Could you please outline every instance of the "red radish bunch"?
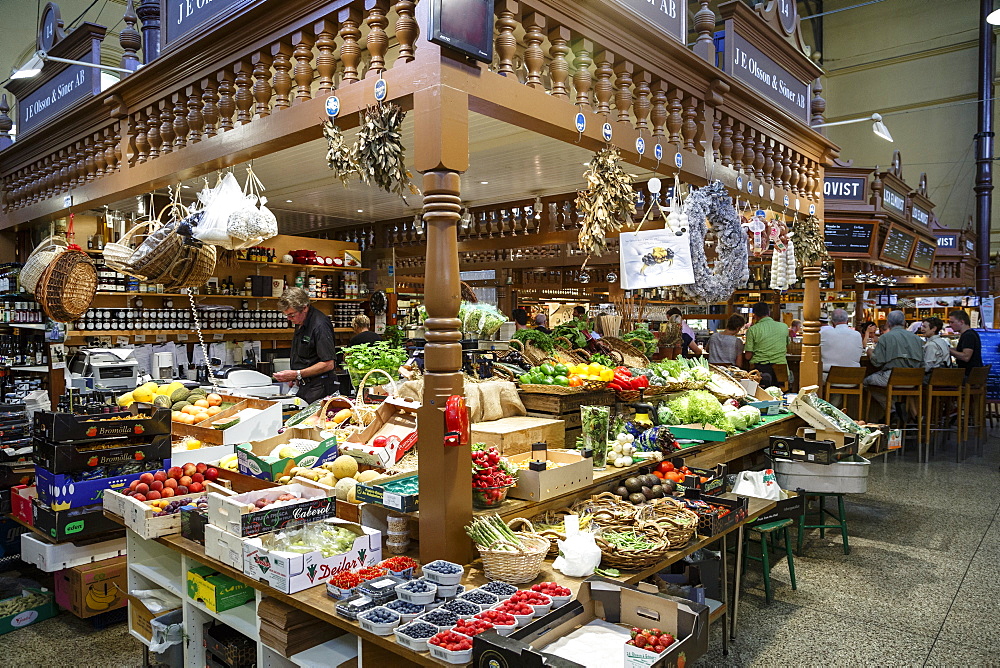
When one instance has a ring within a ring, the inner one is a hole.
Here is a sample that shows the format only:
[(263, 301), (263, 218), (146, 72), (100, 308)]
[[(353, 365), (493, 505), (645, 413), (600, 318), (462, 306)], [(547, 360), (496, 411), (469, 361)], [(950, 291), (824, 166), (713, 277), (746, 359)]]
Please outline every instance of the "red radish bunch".
[(495, 610), (513, 615), (533, 615), (534, 611), (532, 607), (526, 603), (516, 602), (511, 599), (494, 608)]
[(217, 480), (219, 474), (218, 470), (203, 463), (188, 463), (181, 466), (172, 467), (166, 471), (160, 470), (143, 473), (137, 480), (132, 481), (128, 487), (123, 489), (121, 493), (143, 502), (204, 492), (204, 482)]
[(492, 629), (494, 625), (491, 622), (480, 619), (473, 618), (469, 619), (460, 619), (453, 629), (456, 632), (472, 637), (488, 630)]
[(467, 636), (450, 631), (445, 631), (437, 634), (430, 638), (427, 642), (440, 647), (446, 650), (458, 652), (472, 649), (472, 639)]
[(665, 651), (675, 640), (672, 634), (663, 632), (659, 629), (655, 628), (651, 629), (645, 629), (631, 628), (631, 639), (625, 643), (627, 644), (659, 654)]
[(549, 596), (560, 597), (571, 595), (571, 590), (554, 582), (543, 582), (543, 583), (532, 585), (531, 590), (537, 592), (545, 594)]
[(497, 609), (490, 609), (475, 615), (475, 619), (482, 619), (491, 623), (495, 626), (508, 626), (516, 624), (516, 619), (510, 614)]
[(551, 604), (551, 600), (547, 595), (534, 591), (520, 590), (511, 596), (510, 601), (516, 603), (523, 603), (529, 605), (543, 606)]
[(480, 449), (474, 449), (472, 453), (473, 471), (473, 488), (478, 489), (509, 486), (514, 484), (514, 479), (505, 467), (499, 452), (495, 446), (485, 446)]

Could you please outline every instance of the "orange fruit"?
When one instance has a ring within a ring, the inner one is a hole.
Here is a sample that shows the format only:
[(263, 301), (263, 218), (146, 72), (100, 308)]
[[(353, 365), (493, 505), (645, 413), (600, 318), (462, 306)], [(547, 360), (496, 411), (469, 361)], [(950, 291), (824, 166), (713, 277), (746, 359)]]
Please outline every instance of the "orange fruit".
[(210, 417), (216, 415), (223, 410), (217, 405), (212, 405), (207, 409), (207, 413)]
[(196, 406), (191, 405), (187, 405), (189, 406), (185, 406), (182, 410), (182, 413), (190, 415), (195, 413), (198, 410)]
[(193, 405), (197, 407), (206, 408), (208, 408), (210, 405), (207, 399), (200, 399), (195, 401)]
[(207, 395), (206, 400), (210, 406), (219, 406), (222, 402), (222, 397), (216, 393), (212, 393)]

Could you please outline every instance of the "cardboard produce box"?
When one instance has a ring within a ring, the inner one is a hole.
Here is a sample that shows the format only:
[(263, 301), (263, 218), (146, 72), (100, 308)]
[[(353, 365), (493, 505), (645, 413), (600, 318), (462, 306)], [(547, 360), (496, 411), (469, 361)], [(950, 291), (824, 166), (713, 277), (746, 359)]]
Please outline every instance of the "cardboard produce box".
[(471, 442), (496, 446), (503, 456), (517, 455), (529, 452), (533, 443), (542, 442), (546, 443), (549, 449), (562, 449), (565, 443), (566, 424), (564, 420), (533, 417), (508, 417), (493, 421), (475, 423), (471, 425)]
[(416, 512), (419, 507), (419, 493), (400, 493), (394, 489), (394, 484), (405, 479), (418, 479), (418, 474), (412, 473), (404, 473), (368, 483), (359, 483), (356, 487), (356, 497), (359, 502), (366, 503), (373, 503), (403, 513)]
[(40, 439), (35, 439), (34, 450), (34, 459), (37, 466), (45, 468), (53, 473), (84, 472), (98, 467), (118, 465), (133, 462), (170, 460), (172, 451), (170, 434), (133, 439), (98, 439), (91, 441), (58, 443)]
[(317, 441), (315, 446), (294, 456), (281, 457), (269, 462), (271, 453), (281, 446), (288, 445), (291, 439), (299, 439), (312, 440), (296, 434), (293, 429), (279, 435), (251, 443), (244, 443), (236, 446), (239, 472), (261, 479), (273, 481), (289, 473), (292, 468), (297, 467), (313, 468), (336, 459), (340, 454), (336, 438), (332, 437)]
[(781, 490), (781, 499), (777, 500), (775, 508), (761, 515), (747, 526), (756, 526), (773, 522), (785, 519), (791, 519), (796, 521), (803, 515), (806, 505), (805, 494), (799, 491), (795, 491)]
[[(234, 406), (228, 408), (200, 423), (192, 425), (173, 423), (173, 435), (177, 438), (189, 436), (210, 445), (237, 444), (270, 438), (277, 435), (282, 426), (282, 408), (279, 402), (260, 399), (222, 395), (222, 402), (234, 402)], [(223, 430), (217, 429), (212, 425), (230, 420), (246, 409), (254, 409), (260, 411), (250, 416), (241, 418), (240, 423)]]
[(33, 526), (34, 516), (32, 505), (32, 499), (37, 498), (37, 486), (19, 485), (11, 488), (11, 514), (24, 523)]
[[(381, 468), (386, 468), (399, 461), (411, 449), (416, 445), (417, 413), (421, 405), (417, 402), (397, 397), (389, 397), (379, 407), (371, 424), (362, 431), (353, 433), (340, 447), (341, 453), (351, 455), (360, 463)], [(372, 442), (377, 436), (394, 437), (398, 440), (398, 447), (373, 447)]]
[[(521, 668), (540, 668), (557, 665), (567, 668), (585, 668), (596, 665), (621, 666), (628, 668), (673, 668), (693, 663), (708, 650), (708, 607), (688, 600), (663, 596), (599, 578), (592, 578), (582, 583), (576, 599), (504, 637), (494, 633), (479, 634), (473, 638), (473, 667), (490, 668), (496, 665), (517, 666)], [(625, 644), (630, 637), (630, 627), (648, 628), (655, 627), (674, 636), (676, 641), (660, 655)]]
[[(6, 634), (34, 623), (53, 617), (57, 614), (57, 609), (54, 595), (46, 590), (26, 589), (18, 595), (0, 601), (0, 631), (0, 635)], [(6, 614), (2, 613), (6, 610), (15, 610)]]
[[(36, 472), (38, 497), (53, 509), (62, 510), (101, 503), (105, 490), (120, 490), (130, 485), (133, 480), (138, 480), (143, 472), (86, 480), (75, 480), (72, 475), (54, 473), (38, 466)], [(149, 470), (153, 471), (170, 467), (170, 460), (164, 460), (162, 466), (158, 464)]]
[(52, 572), (126, 555), (126, 542), (123, 528), (120, 537), (108, 538), (91, 538), (78, 541), (55, 544), (48, 542), (29, 531), (20, 535), (21, 547), (21, 560), (36, 565), (41, 571)]
[(210, 566), (200, 566), (187, 571), (187, 592), (189, 597), (203, 603), (211, 612), (222, 612), (245, 604), (256, 597), (253, 588), (217, 571)]
[(856, 454), (858, 446), (856, 435), (800, 427), (794, 437), (782, 436), (770, 436), (770, 456), (797, 461), (802, 461), (820, 464), (831, 464)]
[(87, 618), (123, 607), (127, 604), (127, 565), (125, 556), (117, 557), (61, 570), (54, 575), (56, 600), (60, 607), (69, 610), (78, 617)]
[(129, 408), (115, 413), (95, 415), (84, 415), (47, 411), (37, 411), (34, 416), (35, 436), (53, 442), (60, 442), (126, 437), (166, 435), (171, 434), (171, 409), (155, 407), (150, 404), (133, 403)]
[[(560, 496), (574, 489), (589, 485), (593, 482), (593, 468), (592, 459), (584, 457), (575, 451), (556, 450), (548, 449), (545, 455), (548, 461), (565, 465), (540, 471), (520, 469), (517, 473), (517, 483), (508, 492), (508, 497), (538, 502)], [(534, 459), (536, 455), (530, 452), (508, 456), (510, 462), (516, 464)]]
[[(335, 488), (297, 476), (291, 484), (229, 496), (215, 491), (208, 494), (208, 515), (210, 523), (240, 537), (250, 537), (332, 517), (336, 510)], [(262, 499), (273, 500), (286, 493), (298, 496), (302, 500), (275, 506), (257, 507), (256, 502)]]
[(118, 530), (122, 527), (113, 520), (105, 516), (102, 504), (98, 504), (65, 510), (54, 510), (36, 498), (31, 503), (33, 526), (45, 533), (55, 542), (84, 539)]
[[(181, 533), (181, 512), (169, 514), (159, 513), (151, 506), (130, 496), (126, 496), (110, 489), (104, 496), (104, 509), (122, 517), (126, 526), (142, 538), (151, 539), (163, 536)], [(223, 480), (212, 483), (212, 487), (203, 492), (171, 497), (167, 500), (172, 502), (179, 500), (192, 503), (201, 498), (205, 497), (209, 490), (219, 490), (220, 482), (228, 487), (228, 481)]]
[(206, 556), (222, 563), (240, 572), (244, 572), (244, 539), (226, 531), (208, 522), (204, 527), (204, 543)]
[(295, 593), (326, 582), (330, 577), (343, 570), (356, 570), (376, 564), (382, 560), (381, 532), (335, 518), (327, 520), (322, 524), (345, 528), (358, 535), (351, 549), (346, 552), (326, 557), (318, 550), (302, 554), (268, 549), (273, 543), (274, 534), (248, 539), (243, 541), (244, 573), (284, 593)]
[(144, 638), (148, 641), (152, 641), (152, 630), (151, 621), (155, 618), (173, 611), (180, 608), (172, 608), (160, 611), (155, 613), (150, 611), (140, 599), (130, 594), (126, 596), (129, 612), (129, 623), (130, 629)]
[(685, 492), (685, 498), (699, 498), (709, 504), (713, 508), (712, 512), (704, 512), (697, 509), (692, 509), (699, 517), (698, 534), (702, 536), (711, 536), (716, 535), (732, 527), (746, 519), (748, 512), (748, 497), (738, 497), (734, 499), (728, 499), (715, 496), (701, 496), (699, 490), (690, 489)]

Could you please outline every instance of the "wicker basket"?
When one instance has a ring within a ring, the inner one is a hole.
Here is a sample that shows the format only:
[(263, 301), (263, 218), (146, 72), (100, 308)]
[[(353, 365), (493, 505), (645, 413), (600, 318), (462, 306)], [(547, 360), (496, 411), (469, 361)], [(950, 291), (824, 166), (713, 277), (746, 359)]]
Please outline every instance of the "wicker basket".
[(543, 363), (543, 361), (549, 358), (549, 354), (529, 342), (523, 342), (517, 339), (512, 339), (508, 345), (521, 353), (522, 357), (533, 366), (537, 366)]
[(216, 264), (216, 251), (215, 246), (192, 239), (184, 238), (179, 254), (165, 271), (156, 277), (157, 282), (163, 284), (166, 291), (170, 292), (175, 291), (188, 287), (198, 287), (204, 285), (214, 272)]
[(652, 501), (639, 507), (636, 517), (641, 520), (655, 521), (663, 525), (672, 544), (675, 548), (687, 544), (695, 533), (700, 519), (698, 515), (685, 507), (682, 503), (670, 497), (663, 497)]
[(621, 357), (624, 365), (633, 368), (648, 368), (650, 361), (642, 352), (630, 344), (622, 340), (615, 337), (604, 337), (600, 341), (607, 346)]
[(53, 235), (43, 240), (31, 253), (27, 259), (19, 274), (18, 282), (24, 292), (33, 294), (42, 275), (56, 257), (66, 250), (68, 243), (65, 237)]
[[(189, 215), (188, 209), (178, 202), (172, 202), (161, 210), (157, 218), (161, 225), (147, 235), (145, 239), (135, 249), (124, 266), (123, 272), (135, 276), (145, 276), (149, 282), (161, 282), (157, 279), (163, 275), (172, 267), (182, 251), (185, 238), (177, 232), (182, 220)], [(173, 217), (169, 222), (163, 222), (166, 216)]]
[(363, 402), (364, 391), (369, 378), (373, 374), (381, 374), (389, 381), (388, 394), (394, 396), (398, 393), (395, 380), (386, 370), (376, 368), (368, 371), (361, 379), (355, 387), (355, 395), (356, 399), (352, 407), (355, 419), (358, 424), (367, 426), (374, 420), (377, 409), (382, 404), (368, 404)]
[(566, 539), (565, 530), (564, 517), (575, 512), (569, 508), (558, 509), (548, 510), (541, 514), (532, 517), (530, 521), (534, 524), (547, 525), (562, 525), (564, 529), (560, 530), (552, 529), (536, 530), (537, 535), (542, 536), (549, 540), (550, 544), (547, 557), (553, 558), (558, 555), (558, 546), (557, 541)]
[(531, 394), (566, 395), (577, 394), (585, 391), (584, 387), (567, 387), (554, 385), (534, 384), (521, 384), (519, 388), (521, 392)]
[(68, 322), (78, 319), (90, 306), (96, 293), (98, 281), (95, 265), (87, 254), (79, 250), (67, 250), (56, 257), (42, 275), (36, 286), (35, 296), (50, 319), (60, 322)]
[(607, 389), (608, 381), (585, 380), (582, 387), (584, 391), (599, 391)]
[[(631, 521), (612, 524), (603, 524), (595, 539), (602, 552), (602, 565), (611, 566), (628, 570), (637, 570), (654, 565), (664, 560), (670, 551), (680, 548), (685, 543), (675, 543), (670, 540), (665, 522), (659, 521)], [(609, 532), (633, 532), (651, 543), (651, 547), (643, 548), (622, 547), (608, 542), (605, 537)]]
[(156, 219), (150, 219), (132, 227), (116, 242), (109, 243), (104, 247), (103, 254), (104, 261), (107, 266), (119, 272), (131, 275), (145, 282), (148, 276), (130, 273), (128, 262), (136, 248), (152, 233), (162, 225)]
[(528, 532), (519, 531), (515, 532), (525, 547), (523, 551), (516, 552), (486, 549), (482, 547), (478, 547), (483, 563), (483, 571), (489, 579), (515, 584), (521, 584), (534, 580), (540, 572), (550, 546), (549, 539), (535, 533), (533, 526), (529, 520), (522, 518), (516, 518), (507, 523), (512, 530), (516, 524), (527, 524)]
[(618, 400), (627, 403), (633, 403), (640, 400), (642, 397), (642, 390), (615, 390)]

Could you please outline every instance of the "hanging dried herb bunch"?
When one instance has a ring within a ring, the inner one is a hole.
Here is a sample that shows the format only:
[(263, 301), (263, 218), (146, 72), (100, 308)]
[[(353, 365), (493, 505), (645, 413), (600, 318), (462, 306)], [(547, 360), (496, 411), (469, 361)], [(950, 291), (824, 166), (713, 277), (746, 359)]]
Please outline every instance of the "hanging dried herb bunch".
[(405, 114), (399, 106), (390, 103), (378, 105), (367, 110), (358, 134), (356, 149), (356, 156), (360, 167), (359, 176), (365, 184), (373, 183), (386, 192), (398, 194), (405, 200), (406, 192), (416, 195), (421, 193), (411, 181), (412, 175), (405, 167), (405, 150), (401, 142), (401, 134), (400, 130)]
[(589, 254), (602, 255), (606, 252), (607, 246), (606, 235), (610, 232), (618, 231), (622, 225), (630, 222), (635, 209), (634, 194), (632, 187), (632, 177), (621, 168), (620, 155), (616, 148), (605, 148), (595, 154), (584, 175), (587, 181), (587, 189), (579, 192), (576, 201), (576, 208), (584, 214), (578, 241), (581, 249)]
[(330, 119), (323, 123), (323, 133), (328, 142), (327, 162), (329, 167), (346, 188), (349, 178), (360, 173), (360, 167), (357, 162), (356, 147), (348, 147), (341, 131)]
[(793, 221), (793, 227), (796, 258), (799, 268), (818, 266), (830, 259), (825, 244), (820, 221), (815, 215), (808, 215), (804, 220), (800, 220), (796, 217)]

